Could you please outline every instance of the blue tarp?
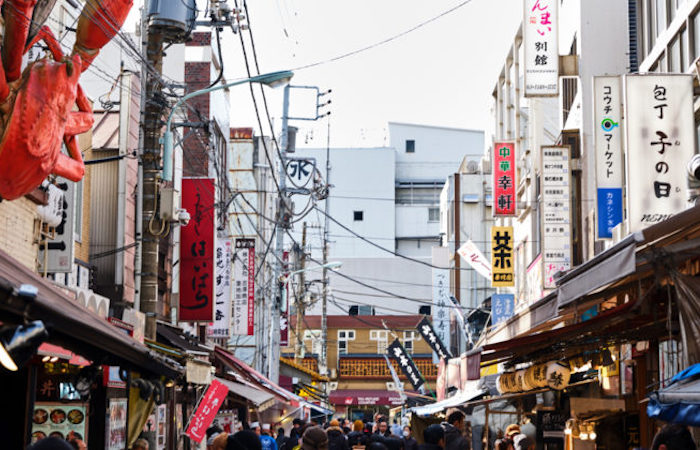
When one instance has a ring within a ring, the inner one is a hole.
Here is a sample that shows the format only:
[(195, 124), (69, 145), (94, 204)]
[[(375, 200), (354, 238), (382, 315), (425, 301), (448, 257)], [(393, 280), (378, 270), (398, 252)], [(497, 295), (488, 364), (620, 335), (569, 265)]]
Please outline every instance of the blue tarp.
[(700, 364), (696, 364), (684, 370), (673, 377), (669, 386), (654, 392), (649, 397), (649, 403), (647, 407), (647, 413), (649, 417), (669, 422), (693, 426), (700, 426)]

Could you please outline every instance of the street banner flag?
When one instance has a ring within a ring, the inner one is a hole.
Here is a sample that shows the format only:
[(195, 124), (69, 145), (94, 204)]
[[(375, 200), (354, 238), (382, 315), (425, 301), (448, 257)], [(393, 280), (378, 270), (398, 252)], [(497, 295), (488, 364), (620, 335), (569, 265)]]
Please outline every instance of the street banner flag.
[(419, 332), (423, 338), (430, 346), (440, 359), (449, 359), (453, 357), (442, 341), (437, 335), (430, 322), (426, 316), (419, 323), (417, 327)]
[(482, 276), (489, 280), (492, 278), (491, 269), (491, 265), (478, 247), (474, 244), (471, 239), (460, 246), (458, 253), (466, 262)]
[(411, 383), (415, 390), (419, 390), (424, 384), (423, 378), (415, 364), (398, 339), (395, 339), (387, 349), (387, 353), (398, 363), (404, 374)]
[(199, 444), (205, 438), (207, 429), (211, 425), (223, 402), (228, 393), (228, 387), (214, 379), (201, 399), (198, 406), (195, 411), (190, 420), (189, 425), (185, 434)]

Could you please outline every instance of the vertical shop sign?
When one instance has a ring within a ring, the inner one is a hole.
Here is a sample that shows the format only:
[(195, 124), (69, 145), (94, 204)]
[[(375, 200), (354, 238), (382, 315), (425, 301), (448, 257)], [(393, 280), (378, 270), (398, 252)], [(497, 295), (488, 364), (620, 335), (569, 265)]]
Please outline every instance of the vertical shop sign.
[(571, 231), (570, 148), (565, 146), (542, 146), (542, 195), (544, 285), (546, 290), (556, 287), (554, 276), (557, 272), (569, 270), (571, 266)]
[(492, 287), (514, 287), (513, 247), (513, 227), (497, 227), (495, 226), (491, 228), (492, 241)]
[(625, 120), (627, 159), (627, 196), (629, 232), (635, 232), (665, 220), (684, 209), (687, 204), (686, 179), (686, 166), (695, 151), (695, 133), (693, 101), (693, 76), (678, 74), (660, 75), (635, 75), (625, 76)]
[(232, 274), (231, 270), (232, 260), (232, 248), (231, 239), (217, 239), (215, 261), (215, 291), (214, 322), (208, 329), (209, 336), (213, 338), (229, 338), (230, 334), (232, 305), (231, 292), (231, 282)]
[(233, 334), (237, 335), (252, 336), (254, 332), (254, 312), (255, 306), (254, 302), (255, 288), (255, 239), (243, 238), (245, 239), (236, 239), (235, 246), (235, 254), (233, 268), (234, 273), (233, 278)]
[[(55, 238), (47, 241), (46, 248), (40, 245), (37, 260), (40, 272), (55, 273), (69, 273), (73, 271), (74, 256), (75, 226), (75, 217), (76, 183), (67, 180), (59, 177), (56, 183), (56, 189), (51, 189), (50, 192), (54, 192), (55, 197), (54, 202), (59, 202), (55, 206), (54, 210), (60, 215), (60, 221), (55, 228)], [(44, 255), (45, 250), (48, 254)], [(46, 267), (43, 266), (46, 261)]]
[(430, 322), (426, 316), (417, 324), (417, 329), (423, 338), (433, 350), (439, 359), (447, 360), (453, 357), (442, 341), (437, 335)]
[(424, 382), (423, 378), (417, 367), (409, 355), (400, 343), (398, 339), (395, 339), (387, 349), (387, 353), (396, 361), (404, 374), (411, 383), (414, 389), (418, 390), (423, 386)]
[(183, 178), (182, 183), (182, 207), (191, 213), (192, 219), (188, 226), (183, 227), (181, 231), (181, 260), (179, 321), (202, 321), (209, 322), (213, 321), (214, 305), (214, 266), (215, 242), (214, 229), (215, 197), (214, 178)]
[[(280, 345), (285, 346), (289, 345), (289, 323), (288, 319), (289, 315), (290, 284), (288, 281), (284, 286), (284, 300), (282, 306), (282, 310), (280, 314)], [(289, 275), (289, 252), (285, 251), (282, 258), (284, 265), (284, 273), (283, 275), (286, 280)]]
[(191, 438), (195, 442), (200, 443), (206, 435), (206, 429), (211, 425), (223, 402), (228, 393), (228, 389), (225, 385), (214, 379), (204, 394), (191, 418), (185, 434)]
[(493, 159), (494, 163), (493, 172), (494, 199), (493, 212), (494, 217), (504, 217), (517, 215), (516, 214), (515, 146), (513, 142), (494, 142), (494, 155)]
[(524, 31), (524, 56), (525, 60), (524, 81), (525, 89), (524, 93), (526, 97), (553, 96), (558, 95), (559, 55), (558, 46), (558, 10), (559, 0), (524, 0), (524, 17), (523, 21)]
[(114, 398), (108, 400), (109, 405), (108, 408), (109, 414), (106, 421), (106, 431), (105, 436), (106, 446), (106, 450), (121, 450), (126, 448), (127, 422), (127, 398)]
[(496, 326), (512, 317), (514, 313), (514, 294), (493, 294), (491, 298), (491, 314), (492, 326)]
[(623, 176), (622, 99), (621, 78), (617, 76), (594, 77), (594, 122), (596, 169), (597, 201), (597, 239), (607, 239), (612, 238), (612, 229), (622, 222), (623, 212), (622, 196)]
[(451, 305), (449, 289), (449, 270), (432, 268), (433, 282), (433, 323), (435, 332), (438, 338), (443, 342), (449, 342), (450, 334), (450, 311)]

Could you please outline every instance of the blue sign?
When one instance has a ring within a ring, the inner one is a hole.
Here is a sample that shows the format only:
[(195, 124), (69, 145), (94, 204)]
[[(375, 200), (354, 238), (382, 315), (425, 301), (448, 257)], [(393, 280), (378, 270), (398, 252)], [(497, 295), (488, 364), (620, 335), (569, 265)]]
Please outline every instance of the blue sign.
[(514, 294), (493, 294), (491, 300), (491, 316), (492, 326), (496, 326), (500, 323), (505, 321), (514, 315)]
[(598, 232), (598, 238), (612, 238), (612, 229), (622, 222), (623, 209), (622, 202), (622, 188), (597, 188)]

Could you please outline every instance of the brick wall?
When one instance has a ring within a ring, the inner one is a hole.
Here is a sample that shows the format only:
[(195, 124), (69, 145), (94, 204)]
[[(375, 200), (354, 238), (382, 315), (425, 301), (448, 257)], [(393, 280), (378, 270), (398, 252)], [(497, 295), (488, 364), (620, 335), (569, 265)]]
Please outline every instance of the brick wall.
[(207, 46), (211, 45), (211, 32), (192, 32), (190, 40), (186, 44), (186, 46), (190, 47), (203, 46)]
[[(183, 141), (183, 171), (185, 177), (207, 177), (209, 170), (207, 146), (209, 140), (207, 129), (200, 128)], [(197, 60), (190, 60), (185, 62), (185, 79), (186, 89), (188, 93), (207, 88), (211, 82), (211, 68), (210, 49), (204, 48), (201, 54), (197, 56)], [(209, 93), (193, 98), (187, 102), (198, 112), (187, 109), (187, 119), (192, 122), (205, 122), (209, 120), (210, 114), (210, 102)], [(195, 32), (187, 43), (187, 47), (211, 47), (211, 32)], [(182, 131), (185, 135), (192, 130), (184, 127)]]
[(0, 227), (3, 231), (0, 235), (0, 249), (17, 259), (20, 263), (34, 271), (37, 269), (37, 259), (38, 245), (34, 243), (34, 221), (37, 216), (36, 211), (36, 204), (24, 197), (13, 201), (4, 201), (0, 202)]

